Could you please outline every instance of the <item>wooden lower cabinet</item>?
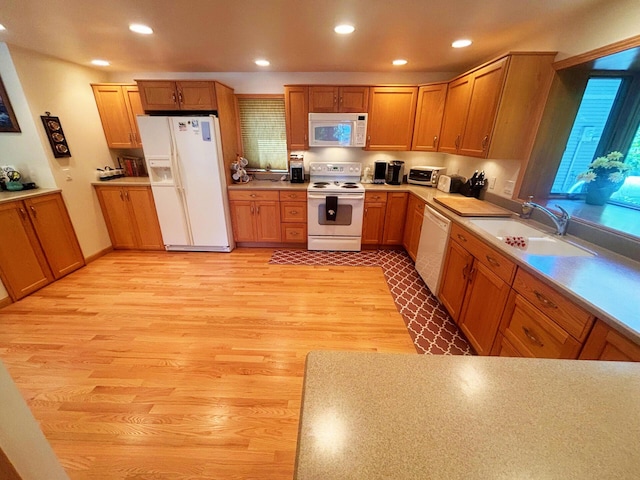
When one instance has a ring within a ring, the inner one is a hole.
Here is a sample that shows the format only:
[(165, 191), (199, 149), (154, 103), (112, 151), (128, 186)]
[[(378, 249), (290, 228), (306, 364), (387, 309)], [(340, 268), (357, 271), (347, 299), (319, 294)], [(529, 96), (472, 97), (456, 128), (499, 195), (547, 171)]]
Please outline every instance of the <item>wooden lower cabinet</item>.
[(382, 244), (384, 230), (387, 196), (387, 192), (366, 192), (365, 197), (362, 234), (362, 245), (378, 245)]
[(407, 207), (409, 194), (405, 192), (388, 192), (387, 198), (382, 245), (402, 245), (406, 220)]
[(415, 261), (417, 253), (420, 237), (426, 202), (413, 195), (409, 195), (406, 213), (406, 219), (403, 237), (403, 246), (411, 258)]
[(0, 276), (7, 291), (13, 301), (24, 297), (55, 280), (85, 265), (83, 256), (61, 195), (57, 193), (35, 196), (27, 199), (0, 204), (0, 224), (4, 225), (0, 231)]
[(456, 242), (452, 240), (449, 240), (443, 271), (445, 275), (440, 288), (439, 299), (453, 320), (458, 324), (461, 312), (468, 281), (467, 276), (473, 263), (473, 256)]
[(158, 220), (151, 188), (146, 186), (134, 186), (103, 185), (95, 187), (112, 243), (115, 249), (158, 250), (164, 250), (164, 244)]
[(235, 242), (257, 242), (264, 243), (281, 242), (282, 237), (279, 192), (275, 191), (233, 190), (229, 192), (231, 217)]
[(579, 358), (587, 360), (622, 361), (631, 361), (636, 362), (640, 361), (640, 346), (607, 325), (602, 320), (597, 320), (585, 343)]
[(307, 211), (306, 192), (302, 191), (280, 191), (279, 195), (280, 205), (281, 235), (281, 241), (285, 243), (302, 244), (306, 244), (307, 240)]

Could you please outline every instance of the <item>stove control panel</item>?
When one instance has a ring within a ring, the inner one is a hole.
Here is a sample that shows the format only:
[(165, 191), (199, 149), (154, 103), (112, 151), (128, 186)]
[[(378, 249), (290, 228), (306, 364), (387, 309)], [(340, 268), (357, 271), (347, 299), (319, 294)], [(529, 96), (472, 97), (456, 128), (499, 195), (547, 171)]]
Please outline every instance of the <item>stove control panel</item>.
[(359, 163), (349, 162), (345, 162), (341, 163), (310, 163), (310, 172), (312, 175), (335, 176), (359, 176), (361, 171), (361, 166)]

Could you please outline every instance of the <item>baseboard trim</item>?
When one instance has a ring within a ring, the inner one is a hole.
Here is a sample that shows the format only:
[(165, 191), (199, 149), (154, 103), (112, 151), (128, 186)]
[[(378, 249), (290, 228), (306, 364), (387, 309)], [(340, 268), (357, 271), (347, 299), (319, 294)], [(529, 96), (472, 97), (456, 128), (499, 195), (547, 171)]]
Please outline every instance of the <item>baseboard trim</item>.
[(114, 250), (112, 246), (110, 246), (92, 255), (85, 258), (85, 263), (88, 264), (109, 253), (113, 251)]
[(13, 303), (13, 302), (10, 297), (5, 297), (7, 298), (0, 299), (0, 308), (3, 308)]

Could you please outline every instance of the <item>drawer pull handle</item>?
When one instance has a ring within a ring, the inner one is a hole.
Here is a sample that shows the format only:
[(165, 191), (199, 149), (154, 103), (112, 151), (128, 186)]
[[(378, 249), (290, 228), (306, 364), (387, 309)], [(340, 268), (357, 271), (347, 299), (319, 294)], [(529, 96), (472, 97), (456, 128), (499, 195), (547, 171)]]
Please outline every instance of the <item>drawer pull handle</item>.
[(489, 264), (494, 267), (500, 267), (500, 263), (492, 257), (488, 255), (485, 255), (486, 258)]
[(458, 233), (457, 236), (458, 239), (463, 242), (467, 242), (467, 238), (462, 235)]
[(558, 308), (556, 304), (555, 304), (544, 296), (544, 295), (536, 290), (533, 291), (535, 292), (533, 292), (539, 301), (545, 306), (551, 308), (556, 309)]
[(522, 327), (522, 329), (527, 338), (532, 342), (537, 345), (544, 348), (544, 344), (534, 335), (533, 335), (527, 327)]
[(295, 231), (292, 231), (288, 233), (292, 236), (297, 236), (299, 233)]
[(251, 198), (256, 198), (257, 195), (253, 193), (249, 195)]
[(298, 211), (294, 210), (293, 209), (290, 213), (293, 215), (297, 215), (298, 213)]

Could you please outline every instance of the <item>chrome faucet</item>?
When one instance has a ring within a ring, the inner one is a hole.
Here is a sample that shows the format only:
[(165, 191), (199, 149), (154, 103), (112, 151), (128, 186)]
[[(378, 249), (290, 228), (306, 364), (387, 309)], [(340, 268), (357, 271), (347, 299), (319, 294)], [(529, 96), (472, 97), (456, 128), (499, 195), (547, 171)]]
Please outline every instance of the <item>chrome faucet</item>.
[(569, 213), (562, 207), (556, 204), (555, 206), (561, 211), (561, 215), (559, 216), (539, 204), (533, 202), (533, 196), (529, 196), (527, 202), (522, 203), (522, 212), (520, 216), (522, 219), (529, 219), (534, 209), (540, 210), (548, 216), (552, 220), (556, 227), (556, 234), (562, 236), (566, 234), (570, 218)]

